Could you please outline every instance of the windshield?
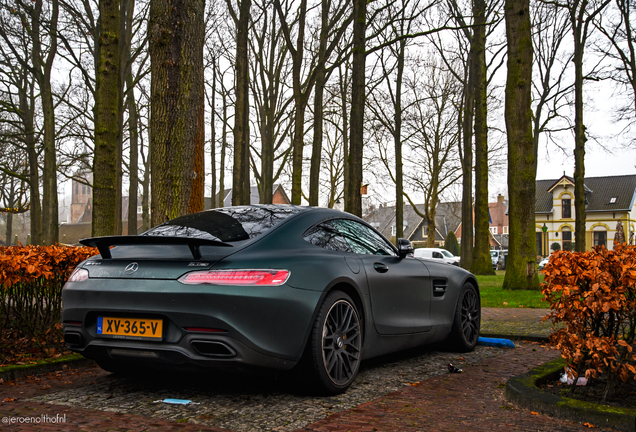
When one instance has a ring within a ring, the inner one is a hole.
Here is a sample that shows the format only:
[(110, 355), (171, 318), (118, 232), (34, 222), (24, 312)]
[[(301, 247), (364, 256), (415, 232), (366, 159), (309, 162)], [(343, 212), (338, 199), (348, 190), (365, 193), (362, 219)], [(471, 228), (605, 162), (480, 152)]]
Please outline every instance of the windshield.
[(498, 252), (493, 251), (489, 254), (491, 254), (491, 257), (493, 257), (497, 256)]
[(443, 255), (449, 258), (453, 258), (454, 256), (453, 254), (446, 250), (443, 250), (441, 251)]
[(188, 237), (215, 240), (225, 242), (232, 242), (252, 239), (261, 235), (289, 217), (301, 211), (299, 208), (288, 206), (262, 207), (241, 206), (210, 210), (178, 217), (153, 228), (140, 235), (153, 236)]

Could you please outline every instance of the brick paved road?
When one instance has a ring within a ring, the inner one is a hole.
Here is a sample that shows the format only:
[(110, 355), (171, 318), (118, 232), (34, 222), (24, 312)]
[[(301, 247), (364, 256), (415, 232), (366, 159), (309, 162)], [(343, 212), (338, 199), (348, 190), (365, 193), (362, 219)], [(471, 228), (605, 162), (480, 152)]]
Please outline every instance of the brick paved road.
[[(556, 356), (556, 352), (538, 344), (525, 344), (523, 346), (472, 366), (466, 366), (463, 374), (446, 374), (431, 378), (357, 407), (331, 416), (303, 428), (300, 432), (350, 431), (354, 432), (379, 431), (491, 431), (495, 430), (546, 431), (580, 431), (588, 429), (579, 424), (562, 421), (541, 415), (535, 415), (528, 411), (514, 406), (503, 399), (503, 387), (507, 379), (552, 359)], [(78, 431), (224, 431), (224, 429), (128, 414), (122, 414), (43, 403), (24, 401), (25, 398), (52, 391), (107, 382), (112, 377), (97, 368), (83, 368), (76, 371), (70, 370), (44, 376), (38, 379), (21, 380), (15, 386), (4, 382), (0, 387), (0, 413), (1, 417), (18, 416), (66, 415), (67, 423), (42, 425), (2, 425), (7, 431), (47, 431), (51, 430)]]
[[(540, 344), (525, 343), (521, 347), (471, 366), (465, 366), (463, 374), (446, 374), (430, 378), (349, 410), (334, 414), (305, 427), (297, 432), (351, 431), (355, 432), (378, 431), (394, 432), (401, 431), (492, 431), (496, 430), (543, 431), (580, 431), (589, 429), (582, 425), (533, 414), (527, 410), (516, 407), (504, 400), (504, 386), (507, 379), (557, 357), (558, 353)], [(124, 414), (24, 400), (31, 397), (68, 389), (75, 389), (112, 382), (112, 376), (95, 367), (86, 367), (76, 370), (68, 370), (18, 381), (17, 383), (5, 382), (0, 385), (0, 417), (29, 416), (36, 417), (66, 415), (67, 424), (12, 425), (2, 424), (2, 428), (9, 431), (188, 431), (223, 431), (223, 429), (196, 424), (131, 414)], [(493, 321), (512, 326), (527, 324), (534, 327), (547, 310), (517, 309), (484, 309), (484, 322)]]

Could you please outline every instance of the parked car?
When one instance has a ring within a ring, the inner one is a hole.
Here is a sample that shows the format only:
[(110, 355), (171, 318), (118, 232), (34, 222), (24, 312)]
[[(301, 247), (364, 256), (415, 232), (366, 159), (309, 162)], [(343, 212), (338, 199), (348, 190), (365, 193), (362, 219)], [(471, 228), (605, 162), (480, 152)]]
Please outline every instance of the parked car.
[(548, 263), (550, 258), (550, 256), (544, 258), (540, 261), (538, 265), (538, 269), (539, 271), (543, 270)]
[(436, 260), (440, 260), (448, 264), (459, 266), (460, 264), (460, 257), (456, 257), (450, 252), (444, 249), (438, 248), (419, 248), (414, 250), (414, 256), (417, 258), (431, 259)]
[(491, 250), (490, 253), (494, 271), (495, 270), (499, 269), (505, 269), (506, 259), (508, 252), (508, 250)]
[(103, 369), (117, 373), (166, 369), (206, 370), (215, 369), (248, 369), (289, 370), (299, 365), (320, 393), (334, 394), (345, 391), (355, 378), (362, 360), (392, 352), (444, 340), (459, 351), (471, 351), (476, 345), (480, 327), (480, 294), (475, 276), (458, 267), (412, 258), (413, 248), (408, 240), (399, 239), (397, 248), (363, 220), (338, 210), (282, 205), (255, 205), (215, 209), (179, 217), (153, 228), (139, 236), (97, 237), (80, 241), (84, 245), (97, 247), (100, 253), (78, 265), (62, 289), (64, 339), (70, 349), (96, 361)]

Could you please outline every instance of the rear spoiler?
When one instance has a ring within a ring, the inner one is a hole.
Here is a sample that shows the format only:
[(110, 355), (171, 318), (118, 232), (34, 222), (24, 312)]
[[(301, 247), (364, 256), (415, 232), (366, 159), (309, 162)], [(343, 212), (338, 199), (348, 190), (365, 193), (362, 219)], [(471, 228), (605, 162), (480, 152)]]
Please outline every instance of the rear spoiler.
[(193, 255), (194, 259), (198, 260), (202, 258), (200, 250), (200, 246), (211, 246), (232, 247), (231, 244), (220, 241), (207, 239), (184, 237), (150, 236), (107, 236), (103, 237), (97, 237), (80, 240), (80, 244), (91, 247), (97, 247), (103, 259), (111, 259), (112, 257), (110, 250), (110, 246), (123, 245), (129, 246), (138, 245), (187, 245)]

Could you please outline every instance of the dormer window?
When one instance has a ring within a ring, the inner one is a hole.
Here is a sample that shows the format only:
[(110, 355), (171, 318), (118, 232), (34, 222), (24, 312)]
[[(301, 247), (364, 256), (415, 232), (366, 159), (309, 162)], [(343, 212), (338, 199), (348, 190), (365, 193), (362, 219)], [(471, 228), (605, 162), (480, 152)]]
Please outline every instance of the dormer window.
[(610, 198), (609, 204), (615, 204), (617, 200), (617, 198), (618, 197), (614, 196)]

